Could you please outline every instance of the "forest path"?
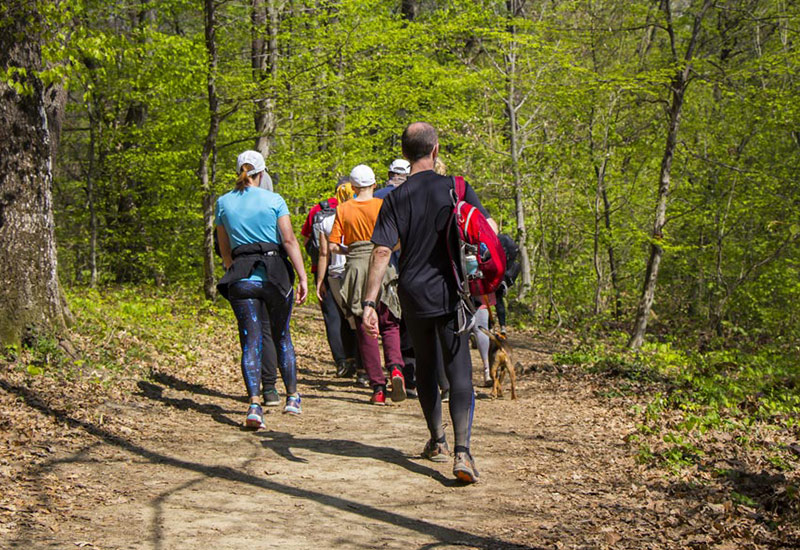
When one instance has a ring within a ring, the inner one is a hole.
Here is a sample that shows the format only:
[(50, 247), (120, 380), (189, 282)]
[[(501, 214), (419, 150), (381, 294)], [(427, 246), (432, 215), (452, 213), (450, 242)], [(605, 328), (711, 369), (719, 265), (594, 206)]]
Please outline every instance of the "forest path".
[[(159, 370), (151, 379), (138, 381), (133, 395), (103, 404), (95, 421), (79, 420), (64, 409), (52, 409), (22, 391), (21, 399), (79, 433), (68, 452), (60, 447), (27, 478), (41, 487), (39, 502), (30, 504), (30, 521), (5, 529), (0, 546), (8, 548), (122, 548), (131, 549), (352, 548), (435, 549), (458, 548), (641, 548), (685, 547), (692, 526), (674, 516), (687, 504), (677, 502), (666, 484), (640, 478), (644, 473), (623, 438), (634, 430), (632, 417), (595, 395), (591, 388), (548, 369), (552, 347), (546, 338), (512, 332), (515, 359), (527, 372), (518, 379), (519, 400), (489, 399), (485, 389), (479, 388), (472, 445), (481, 477), (480, 483), (466, 487), (454, 482), (451, 463), (436, 464), (418, 457), (428, 435), (417, 400), (379, 407), (368, 404), (369, 391), (322, 373), (331, 367), (316, 309), (298, 309), (295, 333), (304, 414), (296, 417), (265, 408), (266, 429), (251, 433), (240, 428), (246, 407), (237, 365), (217, 366), (208, 377), (190, 377), (178, 369)], [(225, 333), (225, 346), (231, 347), (233, 334)], [(48, 492), (49, 484), (63, 489)]]

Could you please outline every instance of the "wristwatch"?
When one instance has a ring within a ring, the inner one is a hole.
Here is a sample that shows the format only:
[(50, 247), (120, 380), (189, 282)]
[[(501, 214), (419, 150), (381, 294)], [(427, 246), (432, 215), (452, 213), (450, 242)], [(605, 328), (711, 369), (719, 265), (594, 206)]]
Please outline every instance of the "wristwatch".
[(369, 307), (376, 309), (376, 304), (375, 302), (370, 300), (366, 300), (361, 302), (362, 309), (366, 309), (364, 308)]

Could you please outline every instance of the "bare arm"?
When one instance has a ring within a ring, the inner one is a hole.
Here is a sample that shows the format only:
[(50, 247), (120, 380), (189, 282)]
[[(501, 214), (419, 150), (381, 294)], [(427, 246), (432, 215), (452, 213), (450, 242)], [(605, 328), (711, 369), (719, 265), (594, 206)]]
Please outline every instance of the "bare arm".
[(223, 225), (218, 225), (216, 228), (220, 252), (223, 260), (223, 264), (226, 270), (231, 266), (232, 262), (231, 246), (229, 237)]
[(292, 228), (290, 218), (287, 214), (278, 218), (278, 228), (281, 234), (283, 245), (298, 276), (298, 290), (296, 298), (296, 302), (300, 304), (304, 302), (307, 296), (308, 289), (307, 284), (307, 278), (298, 241), (297, 240)]
[(325, 290), (324, 281), (327, 271), (329, 260), (328, 241), (324, 231), (320, 231), (318, 236), (319, 240), (319, 257), (317, 265), (317, 283), (316, 288), (317, 296), (320, 301), (324, 300)]
[[(375, 246), (371, 255), (365, 297), (365, 301), (377, 301), (378, 293), (390, 259), (392, 250), (384, 246)], [(377, 313), (374, 308), (369, 307), (364, 308), (363, 321), (368, 331), (373, 337), (377, 338), (379, 331)]]

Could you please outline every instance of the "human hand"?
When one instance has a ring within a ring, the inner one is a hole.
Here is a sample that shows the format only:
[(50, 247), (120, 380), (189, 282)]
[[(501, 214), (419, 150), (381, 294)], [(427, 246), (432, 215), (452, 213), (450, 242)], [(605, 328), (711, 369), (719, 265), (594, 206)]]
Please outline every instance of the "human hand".
[(377, 313), (375, 309), (370, 306), (365, 306), (363, 314), (362, 321), (368, 332), (373, 338), (377, 339), (379, 334), (378, 319)]
[(327, 292), (324, 283), (324, 278), (319, 278), (316, 288), (316, 294), (319, 301), (322, 302), (324, 299)]
[(308, 293), (308, 287), (306, 279), (301, 279), (298, 284), (295, 302), (299, 305), (304, 303), (307, 297)]

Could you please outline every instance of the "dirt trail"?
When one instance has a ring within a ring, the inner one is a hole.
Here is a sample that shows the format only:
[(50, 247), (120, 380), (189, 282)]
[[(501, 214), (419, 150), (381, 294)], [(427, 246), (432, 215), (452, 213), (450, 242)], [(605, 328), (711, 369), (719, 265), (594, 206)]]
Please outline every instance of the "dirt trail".
[[(418, 458), (427, 436), (418, 401), (410, 400), (383, 408), (368, 405), (369, 391), (322, 373), (331, 366), (320, 342), (323, 328), (310, 308), (300, 310), (295, 331), (304, 413), (297, 417), (270, 410), (265, 419), (267, 429), (251, 433), (240, 428), (245, 408), (238, 369), (232, 361), (203, 382), (185, 379), (177, 368), (138, 382), (134, 396), (104, 402), (99, 417), (84, 421), (67, 409), (44, 403), (22, 389), (5, 384), (3, 391), (66, 426), (75, 443), (48, 449), (48, 457), (27, 474), (31, 484), (40, 484), (40, 502), (31, 504), (30, 520), (4, 526), (0, 546), (7, 548), (123, 548), (138, 549), (347, 548), (435, 549), (457, 548), (680, 548), (690, 546), (698, 528), (676, 511), (704, 505), (678, 495), (670, 485), (641, 469), (623, 438), (635, 428), (626, 413), (595, 397), (590, 387), (542, 368), (549, 360), (547, 340), (513, 333), (517, 361), (527, 370), (519, 380), (519, 401), (491, 400), (479, 389), (472, 446), (483, 480), (474, 486), (461, 486), (452, 479), (451, 464), (435, 464)], [(231, 356), (235, 355), (234, 339), (228, 334)], [(47, 492), (48, 484), (66, 489)]]

